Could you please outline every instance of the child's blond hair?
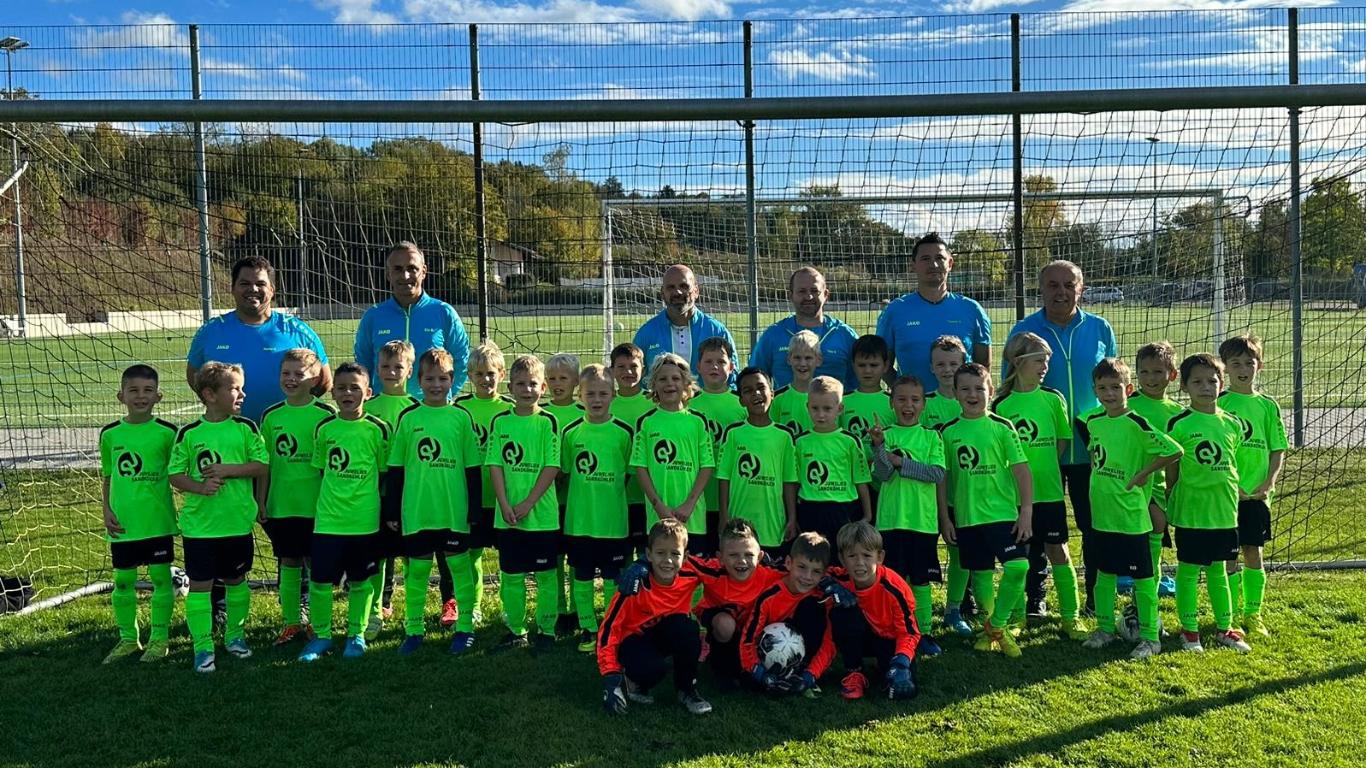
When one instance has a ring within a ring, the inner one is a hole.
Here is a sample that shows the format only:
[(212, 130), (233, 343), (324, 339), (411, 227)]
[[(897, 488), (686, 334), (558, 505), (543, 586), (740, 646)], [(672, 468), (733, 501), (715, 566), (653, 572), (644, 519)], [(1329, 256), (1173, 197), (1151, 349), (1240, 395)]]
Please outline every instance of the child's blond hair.
[(842, 400), (844, 392), (843, 384), (838, 380), (830, 376), (822, 375), (813, 378), (809, 386), (808, 395), (823, 394), (834, 394), (836, 398)]
[(281, 362), (282, 366), (286, 361), (299, 363), (304, 366), (306, 370), (317, 372), (321, 371), (321, 360), (317, 353), (310, 349), (298, 347), (286, 350), (283, 354)]
[(614, 390), (615, 381), (607, 367), (599, 363), (594, 363), (583, 368), (578, 375), (580, 385), (578, 394), (582, 401), (586, 385), (592, 383), (604, 383)]
[(965, 362), (967, 359), (967, 350), (961, 339), (957, 336), (945, 334), (938, 337), (931, 343), (931, 353), (936, 350), (943, 351), (956, 351), (960, 353)]
[(383, 345), (379, 350), (378, 361), (382, 361), (398, 358), (405, 362), (410, 369), (413, 365), (415, 360), (415, 349), (407, 340), (393, 340)]
[(440, 348), (432, 348), (423, 353), (418, 364), (418, 370), (419, 378), (429, 366), (439, 366), (438, 371), (454, 373), (454, 358), (447, 350)]
[(649, 383), (650, 397), (657, 402), (658, 398), (656, 392), (655, 379), (664, 365), (673, 365), (679, 368), (684, 380), (683, 401), (687, 402), (696, 392), (691, 370), (688, 361), (675, 353), (664, 353), (655, 358), (651, 366), (648, 378)]
[(668, 518), (657, 521), (648, 532), (648, 545), (651, 549), (657, 541), (667, 538), (673, 540), (686, 547), (688, 539), (688, 532), (684, 523), (674, 518)]
[(863, 521), (855, 521), (843, 525), (837, 533), (837, 547), (841, 554), (860, 548), (875, 552), (882, 552), (884, 547), (882, 534), (870, 523)]
[(492, 370), (506, 374), (507, 370), (503, 351), (492, 339), (486, 339), (472, 349), (467, 364), (470, 369), (479, 366), (485, 366)]
[(1051, 356), (1052, 352), (1051, 346), (1040, 336), (1031, 332), (1022, 332), (1013, 336), (1008, 340), (1004, 350), (1005, 364), (1005, 373), (999, 389), (997, 400), (1002, 400), (1014, 390), (1018, 382), (1019, 374), (1019, 363), (1025, 356)]
[(508, 370), (508, 378), (510, 379), (519, 375), (526, 375), (543, 382), (545, 381), (545, 364), (534, 355), (524, 354), (516, 357)]
[(793, 335), (789, 343), (788, 355), (801, 351), (811, 352), (820, 357), (820, 341), (814, 332), (807, 330), (803, 330)]
[(195, 381), (195, 390), (201, 401), (204, 401), (203, 393), (206, 389), (216, 391), (228, 381), (230, 376), (234, 376), (245, 379), (243, 366), (216, 361), (208, 361), (196, 372)]
[(557, 353), (549, 357), (545, 362), (545, 368), (547, 371), (552, 370), (567, 370), (573, 373), (577, 379), (581, 365), (580, 359), (577, 355), (570, 353)]

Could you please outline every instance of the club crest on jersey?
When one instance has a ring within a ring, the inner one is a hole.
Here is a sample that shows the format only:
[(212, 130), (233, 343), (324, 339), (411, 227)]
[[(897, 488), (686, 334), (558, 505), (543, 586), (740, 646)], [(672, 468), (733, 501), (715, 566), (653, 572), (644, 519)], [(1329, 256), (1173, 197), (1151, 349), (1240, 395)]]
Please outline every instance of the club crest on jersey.
[(525, 455), (522, 447), (514, 441), (508, 441), (502, 446), (501, 455), (504, 463), (510, 466), (520, 466)]
[(1031, 444), (1039, 438), (1039, 428), (1036, 422), (1029, 419), (1023, 418), (1014, 422), (1014, 428), (1020, 440), (1027, 444)]
[(421, 438), (417, 443), (416, 448), (416, 455), (419, 461), (426, 463), (432, 463), (438, 460), (441, 456), (442, 452), (440, 442), (434, 438), (429, 436)]
[(1196, 447), (1193, 454), (1196, 461), (1201, 465), (1219, 469), (1225, 465), (1226, 459), (1223, 449), (1215, 442), (1208, 440), (1202, 440)]
[(1093, 469), (1100, 470), (1104, 468), (1106, 464), (1107, 456), (1106, 449), (1101, 444), (1096, 444), (1091, 446), (1089, 451)]
[(594, 453), (588, 450), (581, 450), (575, 457), (575, 468), (577, 473), (583, 476), (590, 476), (595, 473), (598, 467), (598, 460)]
[(759, 477), (762, 471), (762, 463), (759, 457), (755, 454), (749, 452), (745, 452), (740, 455), (738, 459), (736, 468), (739, 476), (747, 480), (752, 481)]
[(665, 439), (660, 439), (655, 444), (653, 448), (653, 455), (657, 463), (662, 464), (672, 464), (677, 458), (677, 447), (671, 440)]
[(976, 448), (966, 445), (959, 445), (955, 452), (956, 459), (960, 469), (969, 471), (977, 469), (981, 461), (981, 457), (980, 453)]
[(829, 479), (830, 474), (829, 469), (826, 464), (818, 460), (814, 460), (809, 462), (806, 468), (806, 477), (809, 484), (815, 486), (820, 486), (825, 484)]
[(713, 442), (718, 442), (721, 437), (722, 428), (720, 423), (704, 416), (703, 418), (709, 435)]
[(140, 456), (136, 453), (129, 451), (125, 451), (118, 456), (116, 463), (116, 471), (120, 477), (131, 478), (138, 476), (142, 472), (143, 466), (143, 462)]
[(489, 435), (489, 431), (486, 426), (475, 424), (474, 427), (474, 433), (479, 446), (482, 448), (486, 446)]
[(1242, 437), (1245, 442), (1250, 442), (1253, 438), (1254, 434), (1253, 430), (1253, 426), (1250, 420), (1245, 419), (1240, 416), (1234, 415), (1238, 422), (1241, 428)]
[(328, 469), (336, 473), (340, 473), (345, 471), (349, 467), (350, 461), (349, 452), (339, 446), (334, 446), (329, 450), (327, 458)]
[(208, 466), (222, 462), (221, 455), (217, 452), (211, 449), (202, 449), (195, 455), (195, 464), (201, 475)]
[(871, 425), (863, 416), (851, 416), (848, 421), (847, 429), (861, 440), (865, 438)]
[(281, 433), (276, 438), (274, 443), (277, 456), (284, 458), (290, 458), (296, 456), (298, 449), (298, 441), (292, 434), (286, 433)]

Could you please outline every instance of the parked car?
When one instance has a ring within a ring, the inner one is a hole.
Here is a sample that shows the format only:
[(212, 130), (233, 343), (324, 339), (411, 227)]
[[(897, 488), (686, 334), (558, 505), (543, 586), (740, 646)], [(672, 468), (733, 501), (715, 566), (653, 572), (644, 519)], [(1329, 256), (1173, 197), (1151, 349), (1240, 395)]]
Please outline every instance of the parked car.
[(1094, 304), (1115, 303), (1124, 301), (1124, 293), (1120, 288), (1112, 286), (1090, 286), (1083, 289), (1082, 298), (1083, 303)]

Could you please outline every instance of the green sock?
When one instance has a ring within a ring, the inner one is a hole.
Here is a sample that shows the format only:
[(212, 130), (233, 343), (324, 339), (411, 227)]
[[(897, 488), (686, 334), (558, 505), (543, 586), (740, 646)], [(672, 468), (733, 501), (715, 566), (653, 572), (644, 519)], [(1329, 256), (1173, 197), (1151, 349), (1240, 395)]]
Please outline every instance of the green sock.
[(302, 566), (290, 566), (281, 564), (280, 568), (279, 583), (279, 599), (283, 622), (286, 627), (300, 624), (302, 620), (301, 595), (302, 575)]
[(212, 632), (213, 626), (213, 613), (211, 593), (207, 591), (201, 592), (191, 592), (186, 596), (185, 607), (186, 621), (193, 644), (195, 653), (210, 652), (214, 651), (214, 644)]
[(965, 596), (970, 578), (970, 573), (961, 566), (958, 546), (947, 545), (948, 556), (947, 595), (946, 606), (949, 611), (957, 610)]
[(137, 595), (136, 591), (137, 569), (114, 569), (114, 588), (111, 600), (114, 615), (119, 635), (120, 642), (139, 642), (139, 633), (137, 622)]
[(316, 636), (320, 639), (331, 640), (333, 632), (332, 624), (334, 596), (332, 584), (310, 581), (310, 624)]
[(527, 599), (525, 579), (525, 574), (515, 574), (501, 573), (500, 578), (500, 587), (499, 591), (503, 606), (504, 617), (509, 631), (515, 635), (525, 635), (527, 630), (526, 625), (526, 607)]
[(456, 555), (447, 555), (446, 560), (451, 573), (453, 592), (459, 611), (455, 631), (471, 633), (474, 631), (474, 614), (477, 607), (477, 595), (476, 584), (471, 571), (470, 556), (468, 552)]
[(1198, 632), (1198, 594), (1201, 566), (1177, 561), (1177, 577), (1176, 600), (1179, 621), (1184, 632)]
[(1136, 579), (1134, 585), (1134, 597), (1139, 619), (1141, 636), (1143, 640), (1155, 642), (1159, 641), (1157, 581), (1155, 577), (1154, 578)]
[(483, 549), (471, 549), (466, 554), (467, 559), (466, 566), (467, 577), (472, 590), (470, 620), (472, 628), (474, 619), (474, 613), (480, 611), (485, 589), (483, 570)]
[(559, 603), (555, 596), (556, 592), (560, 593), (560, 598), (563, 599), (563, 581), (559, 579), (556, 570), (552, 568), (544, 571), (536, 572), (534, 578), (537, 590), (537, 599), (535, 616), (540, 632), (554, 637), (556, 623), (559, 613)]
[(996, 597), (996, 602), (991, 614), (991, 623), (993, 627), (1002, 628), (1006, 626), (1013, 611), (1023, 607), (1023, 595), (1029, 566), (1026, 559), (1020, 558), (1008, 561), (1002, 565), (1003, 571)]
[(1242, 589), (1244, 597), (1243, 610), (1246, 615), (1255, 615), (1260, 613), (1264, 599), (1267, 580), (1266, 571), (1262, 568), (1249, 568), (1244, 568), (1244, 575), (1242, 581)]
[(593, 603), (594, 589), (594, 580), (582, 580), (574, 579), (572, 587), (580, 629), (589, 632), (597, 632), (597, 618)]
[(1052, 566), (1052, 572), (1061, 615), (1064, 621), (1071, 622), (1077, 618), (1079, 606), (1079, 602), (1076, 573), (1074, 566), (1070, 562)]
[(915, 617), (918, 630), (923, 634), (929, 634), (931, 627), (933, 609), (932, 598), (932, 590), (929, 584), (923, 585), (913, 585), (911, 589), (916, 602), (915, 611)]
[[(375, 598), (374, 583), (374, 577), (349, 583), (348, 589), (347, 632), (349, 638), (364, 634)], [(426, 590), (425, 581), (421, 592), (425, 602)], [(430, 559), (428, 565), (430, 569)]]
[(615, 579), (611, 579), (603, 578), (603, 600), (604, 608), (610, 604), (617, 591)]
[(1205, 569), (1206, 585), (1208, 594), (1215, 620), (1216, 628), (1220, 631), (1228, 631), (1232, 625), (1232, 604), (1229, 590), (1228, 575), (1223, 563), (1216, 562)]
[[(991, 570), (970, 572), (974, 596), (976, 601), (979, 615), (986, 617), (992, 616), (996, 602), (995, 583), (995, 573)], [(951, 602), (949, 606), (950, 610), (958, 610), (958, 604)], [(1005, 625), (1001, 624), (995, 626), (999, 628)]]
[(556, 576), (557, 609), (559, 614), (577, 613), (576, 599), (572, 589), (567, 589), (567, 583), (565, 560), (565, 556), (561, 556), (557, 559)]
[(1161, 579), (1163, 575), (1161, 564), (1162, 541), (1163, 537), (1161, 533), (1151, 533), (1149, 536), (1149, 544), (1153, 565), (1154, 578)]
[(405, 634), (419, 637), (424, 634), (424, 629), (429, 576), (433, 566), (433, 560), (429, 558), (416, 558), (410, 557), (406, 559), (404, 583), (405, 597)]
[(250, 588), (245, 580), (235, 585), (225, 585), (226, 621), (224, 632), (224, 639), (225, 643), (243, 639), (250, 606)]
[[(369, 603), (366, 607), (365, 614), (367, 622), (370, 615), (379, 615), (382, 607), (383, 593), (386, 577), (385, 572), (386, 560), (381, 558), (378, 572), (365, 580), (368, 584)], [(422, 590), (425, 598), (427, 588), (425, 584)], [(350, 634), (354, 636), (355, 632)]]
[(1101, 631), (1114, 634), (1116, 626), (1116, 614), (1117, 575), (1098, 570), (1094, 591), (1097, 628)]
[(167, 642), (169, 638), (169, 626), (174, 606), (175, 595), (170, 563), (148, 566), (149, 578), (153, 586), (150, 602), (150, 640), (154, 642)]
[(1227, 580), (1230, 592), (1231, 611), (1235, 615), (1242, 615), (1244, 612), (1243, 600), (1244, 594), (1243, 579), (1244, 580), (1243, 570), (1241, 567), (1236, 570), (1227, 573)]

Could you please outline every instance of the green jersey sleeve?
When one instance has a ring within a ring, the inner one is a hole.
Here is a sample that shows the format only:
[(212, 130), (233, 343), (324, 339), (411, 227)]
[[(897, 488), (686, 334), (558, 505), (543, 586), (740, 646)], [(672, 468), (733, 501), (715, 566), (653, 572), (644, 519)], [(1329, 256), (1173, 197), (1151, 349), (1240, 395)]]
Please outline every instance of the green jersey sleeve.
[(1089, 498), (1092, 506), (1093, 528), (1099, 531), (1130, 534), (1149, 533), (1153, 529), (1147, 503), (1152, 495), (1151, 482), (1134, 488), (1128, 488), (1129, 481), (1143, 468), (1159, 457), (1172, 456), (1181, 452), (1180, 446), (1169, 437), (1151, 426), (1147, 420), (1130, 410), (1112, 418), (1102, 410), (1089, 412), (1083, 419), (1081, 434), (1085, 440), (1092, 468)]
[(885, 392), (867, 392), (855, 391), (845, 395), (843, 401), (844, 409), (840, 417), (840, 426), (858, 439), (868, 449), (867, 440), (868, 429), (876, 422), (881, 424), (884, 428), (896, 425), (896, 417), (892, 409), (889, 395)]
[[(234, 416), (219, 422), (196, 421), (178, 431), (168, 470), (169, 474), (183, 474), (196, 481), (203, 481), (203, 469), (212, 464), (242, 464), (256, 462), (268, 464), (269, 460), (264, 443), (255, 424), (242, 417)], [(256, 518), (256, 505), (253, 480), (249, 478), (234, 478), (225, 481), (213, 496), (184, 493), (179, 526), (184, 536), (194, 538), (218, 538), (250, 534)]]
[(323, 471), (315, 513), (315, 533), (339, 535), (366, 535), (376, 533), (380, 526), (380, 477), (388, 462), (388, 445), (391, 433), (384, 421), (372, 415), (367, 414), (353, 420), (332, 416), (320, 422), (315, 436), (314, 467)]
[[(541, 473), (546, 467), (559, 468), (561, 460), (559, 426), (553, 416), (540, 409), (526, 417), (510, 412), (497, 415), (491, 423), (485, 461), (488, 466), (501, 467), (509, 504), (517, 505), (529, 497)], [(515, 526), (519, 531), (554, 531), (560, 529), (558, 499), (555, 484), (550, 487), (535, 503), (530, 513)], [(495, 527), (499, 529), (510, 528), (500, 514), (495, 516)]]
[(925, 406), (919, 422), (926, 428), (935, 429), (961, 416), (961, 406), (958, 401), (938, 393), (934, 392), (926, 394)]
[[(637, 428), (640, 420), (643, 416), (654, 408), (654, 403), (642, 391), (632, 396), (617, 396), (612, 400), (609, 410), (611, 416), (622, 421), (631, 427), (634, 432)], [(628, 477), (626, 488), (628, 504), (644, 504), (643, 492), (632, 472)]]
[(373, 397), (365, 403), (364, 408), (365, 413), (379, 418), (392, 433), (396, 427), (399, 415), (406, 409), (419, 403), (417, 399), (408, 394), (396, 395), (390, 395), (381, 393)]
[[(672, 508), (685, 502), (701, 470), (715, 467), (714, 447), (703, 417), (687, 409), (673, 412), (656, 409), (641, 418), (633, 443), (631, 466), (645, 469), (663, 503)], [(689, 532), (695, 534), (705, 534), (707, 506), (704, 495), (685, 524)]]
[(261, 430), (270, 458), (270, 486), (266, 508), (266, 518), (303, 517), (313, 518), (322, 474), (313, 465), (314, 438), (318, 424), (336, 411), (319, 400), (315, 399), (306, 405), (295, 406), (283, 401), (267, 409), (263, 415)]
[[(906, 530), (933, 534), (938, 533), (938, 505), (936, 484), (905, 477), (897, 473), (882, 485), (879, 493), (876, 519), (879, 530)], [(886, 449), (889, 453), (927, 465), (945, 468), (943, 441), (938, 431), (916, 426), (894, 426), (884, 431)]]
[[(485, 455), (487, 451), (488, 430), (492, 420), (496, 415), (511, 410), (513, 406), (512, 400), (502, 396), (484, 399), (468, 393), (455, 398), (453, 404), (467, 411), (470, 415), (480, 447), (481, 455)], [(481, 475), (482, 491), (482, 506), (487, 509), (496, 508), (496, 502), (486, 465)]]
[(628, 536), (627, 504), (624, 489), (630, 470), (629, 466), (634, 430), (622, 420), (614, 419), (598, 424), (579, 419), (563, 431), (561, 471), (567, 477), (565, 505), (566, 509), (564, 533), (568, 535), (617, 540)]
[(409, 535), (423, 531), (444, 530), (467, 533), (469, 528), (467, 469), (482, 466), (483, 458), (470, 416), (464, 409), (449, 405), (433, 406), (419, 404), (407, 408), (400, 416), (388, 456), (388, 466), (403, 468), (403, 497), (401, 501), (402, 534)]
[(1059, 440), (1070, 440), (1073, 434), (1064, 397), (1060, 391), (1042, 387), (1026, 392), (1013, 392), (997, 402), (993, 410), (999, 415), (1011, 421), (1014, 426), (1029, 464), (1033, 484), (1035, 502), (1062, 502), (1064, 497), (1058, 446)]
[(794, 437), (787, 430), (775, 424), (759, 427), (743, 422), (730, 426), (723, 435), (721, 455), (717, 467), (717, 477), (728, 482), (728, 508), (732, 517), (742, 517), (753, 523), (760, 546), (773, 547), (782, 544), (787, 519), (783, 494), (785, 485), (798, 483)]
[(1002, 417), (990, 413), (978, 418), (958, 418), (944, 425), (941, 431), (947, 467), (949, 504), (954, 510), (958, 526), (965, 527), (996, 522), (1013, 522), (1018, 518), (1020, 501), (1019, 490), (1012, 469), (1014, 465), (1027, 464), (1014, 424)]
[(796, 459), (799, 473), (799, 498), (808, 501), (850, 502), (858, 499), (858, 485), (870, 483), (871, 472), (862, 447), (857, 438), (842, 429), (827, 433), (809, 432), (796, 439)]
[(1237, 452), (1243, 441), (1243, 426), (1239, 420), (1220, 410), (1211, 415), (1188, 409), (1169, 421), (1166, 432), (1184, 451), (1179, 466), (1178, 480), (1169, 495), (1169, 518), (1176, 527), (1203, 529), (1224, 529), (1236, 527), (1239, 483), (1236, 461)]
[(172, 535), (177, 532), (176, 515), (168, 471), (177, 434), (177, 427), (159, 418), (136, 424), (121, 420), (108, 425), (101, 430), (99, 441), (102, 476), (109, 479), (109, 504), (124, 531), (116, 538), (106, 535), (108, 541), (135, 541)]

